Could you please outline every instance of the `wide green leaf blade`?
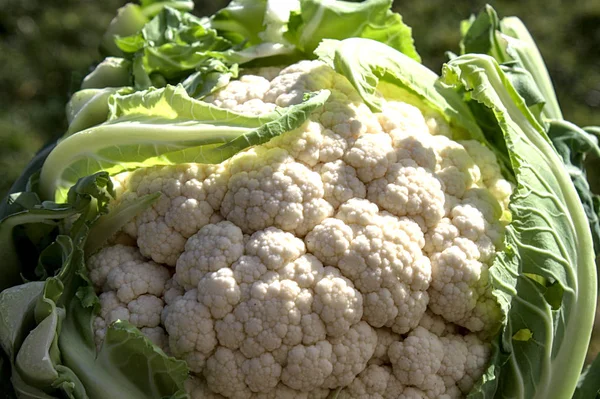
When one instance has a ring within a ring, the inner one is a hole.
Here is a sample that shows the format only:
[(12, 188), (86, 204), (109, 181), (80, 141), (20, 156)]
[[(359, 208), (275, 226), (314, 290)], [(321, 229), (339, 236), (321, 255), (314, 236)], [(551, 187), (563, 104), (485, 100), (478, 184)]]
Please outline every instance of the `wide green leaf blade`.
[(566, 168), (576, 189), (586, 214), (594, 242), (594, 246), (596, 254), (600, 253), (600, 215), (598, 211), (598, 204), (600, 201), (600, 196), (593, 192), (588, 181), (586, 159), (593, 157), (600, 160), (600, 150), (597, 137), (591, 134), (571, 123), (565, 121), (551, 120), (548, 124), (548, 128), (547, 133)]
[(175, 122), (209, 123), (213, 125), (221, 125), (247, 127), (251, 128), (258, 127), (269, 121), (276, 119), (279, 114), (274, 112), (257, 116), (240, 114), (226, 109), (220, 108), (212, 104), (192, 98), (182, 85), (170, 86), (160, 89), (153, 89), (132, 93), (115, 94), (109, 98), (109, 122), (114, 124), (118, 122), (145, 116), (164, 119)]
[(470, 397), (477, 398), (489, 398), (495, 393), (505, 397), (536, 399), (569, 398), (573, 393), (586, 353), (593, 322), (596, 297), (596, 268), (594, 262), (592, 239), (583, 207), (567, 172), (546, 134), (494, 59), (488, 56), (467, 54), (454, 59), (444, 66), (443, 81), (447, 84), (464, 89), (471, 98), (489, 108), (495, 116), (503, 134), (517, 182), (509, 208), (512, 214), (512, 223), (506, 228), (505, 250), (498, 255), (490, 272), (493, 292), (507, 316), (504, 327), (495, 346), (495, 363), (491, 365), (487, 378)]
[(507, 53), (521, 64), (526, 70), (530, 72), (546, 102), (543, 111), (546, 118), (551, 119), (562, 119), (562, 114), (551, 79), (541, 54), (531, 35), (521, 20), (516, 17), (505, 17), (500, 22), (500, 29), (507, 41)]
[(110, 120), (106, 123), (64, 138), (50, 154), (43, 166), (40, 177), (40, 189), (43, 196), (60, 201), (64, 198), (67, 189), (80, 178), (103, 170), (111, 174), (142, 167), (192, 162), (199, 163), (220, 163), (246, 147), (261, 144), (272, 137), (297, 128), (308, 119), (310, 113), (323, 105), (329, 96), (327, 90), (316, 96), (309, 96), (305, 102), (259, 116), (248, 116), (239, 114), (190, 98), (181, 86), (138, 92), (122, 97), (114, 95), (112, 99)]
[(0, 345), (10, 359), (14, 358), (25, 337), (25, 333), (28, 332), (35, 322), (33, 315), (33, 310), (43, 289), (44, 282), (31, 282), (25, 284), (19, 285), (3, 290), (0, 294)]
[(252, 129), (245, 127), (217, 126), (205, 123), (183, 122), (175, 123), (171, 120), (152, 118), (140, 118), (101, 125), (78, 133), (63, 140), (49, 155), (42, 169), (40, 182), (43, 196), (49, 199), (64, 200), (67, 190), (77, 179), (100, 170), (113, 174), (142, 167), (174, 164), (165, 154), (180, 151), (192, 147), (210, 152), (217, 146), (225, 143)]
[(420, 58), (414, 46), (411, 28), (404, 23), (400, 15), (391, 11), (392, 0), (368, 0), (361, 2), (308, 0), (300, 0), (300, 11), (292, 13), (287, 32), (285, 36), (288, 40), (306, 54), (311, 55), (323, 39), (344, 39), (354, 37), (370, 39), (383, 43), (415, 60), (420, 62)]
[(252, 129), (235, 137), (223, 144), (214, 144), (199, 146), (188, 146), (184, 148), (163, 154), (164, 158), (169, 160), (169, 164), (194, 163), (201, 163), (212, 164), (219, 163), (231, 157), (240, 151), (251, 146), (263, 144), (273, 138), (302, 126), (309, 118), (311, 113), (322, 106), (327, 100), (330, 94), (329, 90), (323, 90), (319, 92), (306, 94), (305, 102), (276, 111), (277, 118), (264, 124), (256, 129)]

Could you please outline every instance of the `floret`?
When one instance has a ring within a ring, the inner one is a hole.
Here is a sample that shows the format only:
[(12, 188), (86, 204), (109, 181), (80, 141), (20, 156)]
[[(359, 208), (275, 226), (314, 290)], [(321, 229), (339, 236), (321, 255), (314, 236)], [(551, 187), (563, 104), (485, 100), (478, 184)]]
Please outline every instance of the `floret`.
[(318, 171), (323, 182), (325, 192), (324, 197), (336, 210), (342, 203), (354, 198), (366, 198), (366, 187), (357, 177), (357, 173), (355, 169), (345, 163), (341, 160), (336, 161), (323, 164), (319, 167)]
[(210, 224), (203, 227), (195, 234), (188, 239), (185, 245), (185, 250), (178, 259), (176, 265), (176, 274), (175, 281), (186, 289), (196, 288), (201, 279), (206, 273), (218, 271), (219, 269), (228, 267), (242, 255), (244, 249), (243, 236), (241, 229), (232, 223), (226, 221), (215, 224)]
[(421, 249), (424, 241), (421, 231), (413, 222), (407, 219), (401, 219), (386, 213), (380, 213), (376, 205), (366, 200), (354, 199), (342, 205), (336, 215), (336, 219), (328, 219), (314, 229), (306, 238), (307, 248), (325, 264), (337, 267), (345, 277), (354, 282), (357, 289), (363, 294), (364, 312), (364, 319), (375, 327), (387, 326), (399, 333), (405, 333), (416, 326), (427, 306), (428, 298), (427, 290), (431, 274), (429, 259), (423, 256)]
[(426, 228), (436, 226), (444, 215), (444, 203), (445, 199), (441, 184), (437, 177), (428, 172), (413, 161), (408, 159), (404, 159), (393, 165), (383, 178), (371, 182), (368, 187), (368, 199), (377, 204), (383, 209), (397, 216), (409, 216), (423, 219)]
[(314, 285), (314, 297), (313, 308), (315, 312), (326, 325), (327, 335), (331, 337), (337, 337), (346, 333), (350, 327), (359, 321), (363, 314), (363, 301), (362, 296), (353, 286), (352, 282), (348, 279), (342, 276), (338, 270), (332, 267), (325, 267), (323, 277)]
[(218, 347), (212, 356), (208, 359), (204, 373), (208, 385), (212, 391), (220, 394), (228, 398), (241, 399), (245, 399), (250, 398), (252, 393), (245, 382), (245, 376), (242, 371), (242, 364), (246, 361), (246, 357), (238, 351), (234, 351), (224, 347)]
[(229, 109), (238, 113), (256, 115), (270, 112), (275, 109), (275, 105), (271, 103), (265, 103), (263, 99), (270, 86), (270, 82), (265, 77), (247, 74), (242, 76), (237, 80), (230, 82), (224, 89), (220, 90), (214, 94), (206, 97), (204, 101), (211, 103), (221, 108)]
[(106, 284), (110, 290), (115, 290), (117, 296), (122, 302), (127, 303), (144, 294), (159, 296), (163, 295), (166, 283), (171, 276), (168, 269), (153, 262), (129, 261), (114, 268), (108, 273)]
[(368, 183), (375, 179), (383, 177), (391, 166), (396, 162), (396, 154), (392, 146), (392, 139), (388, 134), (383, 133), (369, 134), (360, 136), (354, 143), (343, 159), (356, 170), (356, 173), (362, 182)]
[(217, 344), (214, 329), (214, 322), (207, 307), (197, 301), (197, 290), (189, 290), (184, 296), (177, 299), (171, 304), (165, 317), (165, 327), (169, 337), (169, 347), (174, 356), (184, 359), (192, 372), (201, 372), (204, 368), (206, 359), (211, 355)]
[(109, 326), (118, 320), (127, 321), (137, 327), (154, 342), (161, 347), (166, 348), (165, 341), (161, 335), (165, 335), (163, 329), (159, 326), (163, 309), (163, 302), (161, 298), (151, 295), (142, 295), (127, 303), (122, 302), (115, 291), (106, 291), (99, 296), (100, 302), (100, 313), (94, 320), (94, 337), (96, 345), (99, 348), (102, 344)]
[(105, 247), (88, 259), (86, 265), (88, 269), (90, 279), (96, 288), (98, 290), (102, 290), (106, 283), (107, 276), (111, 270), (125, 263), (132, 261), (141, 261), (143, 258), (138, 249), (139, 248), (127, 246), (117, 244), (117, 245)]
[(391, 344), (388, 352), (393, 368), (394, 374), (402, 384), (407, 385), (415, 386), (425, 391), (430, 390), (437, 390), (439, 383), (444, 387), (443, 381), (437, 374), (441, 366), (444, 355), (444, 347), (439, 337), (421, 327), (416, 327), (403, 342), (395, 342)]
[(223, 200), (221, 211), (224, 217), (238, 226), (247, 234), (273, 226), (300, 236), (304, 235), (324, 219), (333, 213), (333, 208), (324, 198), (323, 184), (319, 176), (304, 165), (295, 161), (281, 149), (258, 150), (232, 160), (232, 169), (237, 169), (241, 171), (232, 175), (228, 184), (228, 191)]
[(333, 369), (331, 373), (324, 381), (323, 386), (332, 389), (349, 385), (360, 372), (365, 369), (368, 361), (372, 356), (375, 350), (377, 342), (377, 336), (374, 329), (365, 322), (361, 321), (351, 327), (348, 333), (340, 337), (329, 339), (332, 346), (332, 359)]
[[(393, 332), (389, 329), (384, 327), (375, 329), (377, 336), (377, 345), (373, 355), (369, 361), (369, 364), (380, 365), (391, 364), (389, 357), (388, 352), (390, 345), (394, 342), (398, 342), (401, 340), (401, 336)], [(423, 320), (424, 316), (421, 320)]]
[(324, 381), (333, 372), (332, 355), (332, 346), (330, 342), (326, 341), (321, 341), (316, 344), (311, 346), (299, 345), (294, 347), (288, 352), (287, 363), (283, 371), (282, 378), (282, 382), (286, 385), (298, 391), (311, 391), (314, 387), (323, 385)]
[(225, 398), (221, 395), (213, 393), (208, 387), (205, 380), (203, 378), (194, 376), (190, 376), (185, 382), (185, 390), (189, 395), (191, 399), (223, 399)]

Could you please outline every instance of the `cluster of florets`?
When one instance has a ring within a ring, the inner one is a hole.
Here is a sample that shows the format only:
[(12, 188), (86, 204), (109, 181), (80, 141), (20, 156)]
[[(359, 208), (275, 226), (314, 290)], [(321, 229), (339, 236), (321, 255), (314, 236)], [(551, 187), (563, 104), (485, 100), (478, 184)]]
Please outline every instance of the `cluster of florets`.
[(501, 315), (488, 283), (488, 271), (503, 240), (503, 222), (512, 186), (503, 178), (493, 153), (476, 141), (452, 141), (452, 132), (442, 117), (399, 100), (388, 100), (380, 113), (371, 112), (348, 81), (320, 62), (304, 61), (284, 69), (268, 68), (248, 73), (205, 100), (238, 113), (258, 114), (301, 102), (306, 92), (330, 89), (330, 99), (302, 127), (240, 154), (219, 165), (190, 164), (142, 169), (118, 177), (120, 202), (126, 202), (149, 193), (162, 192), (158, 201), (127, 225), (116, 240), (89, 260), (90, 277), (100, 293), (102, 309), (95, 322), (97, 342), (100, 346), (108, 325), (118, 319), (130, 321), (167, 353), (186, 361), (192, 374), (186, 386), (192, 397), (263, 398), (325, 398), (332, 391), (344, 386), (339, 398), (457, 398), (467, 394), (486, 367), (491, 349), (484, 341), (496, 329)]

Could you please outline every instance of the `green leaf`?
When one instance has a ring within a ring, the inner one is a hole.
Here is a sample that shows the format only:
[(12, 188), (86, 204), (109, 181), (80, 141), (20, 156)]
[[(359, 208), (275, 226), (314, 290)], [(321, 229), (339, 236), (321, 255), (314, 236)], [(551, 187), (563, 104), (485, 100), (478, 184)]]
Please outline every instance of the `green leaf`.
[(597, 355), (593, 362), (584, 369), (577, 384), (577, 387), (572, 399), (600, 399), (600, 356)]
[(174, 123), (181, 122), (206, 123), (217, 125), (225, 125), (247, 127), (259, 127), (268, 121), (276, 119), (279, 114), (275, 112), (258, 116), (240, 114), (190, 97), (184, 88), (180, 86), (168, 86), (162, 89), (150, 89), (146, 91), (129, 94), (116, 94), (111, 97), (109, 105), (110, 111), (108, 124), (116, 124), (122, 121), (133, 120), (144, 118), (161, 118), (165, 121)]
[(162, 1), (150, 0), (142, 0), (140, 5), (129, 3), (119, 9), (117, 14), (108, 27), (101, 44), (101, 50), (109, 56), (123, 56), (123, 51), (115, 44), (115, 39), (119, 37), (131, 36), (139, 32), (146, 24), (151, 19), (167, 7), (177, 10), (186, 11), (191, 11), (195, 5), (192, 0), (166, 0)]
[[(10, 325), (10, 330), (0, 329), (0, 339), (4, 342), (13, 338), (15, 355), (12, 364), (12, 383), (20, 397), (36, 397), (45, 398), (53, 395), (62, 396), (56, 390), (60, 390), (70, 398), (86, 398), (85, 391), (74, 375), (67, 369), (61, 365), (61, 357), (58, 345), (58, 335), (61, 323), (65, 316), (65, 309), (62, 307), (68, 297), (73, 295), (75, 276), (85, 269), (82, 258), (76, 256), (78, 251), (70, 237), (62, 235), (41, 254), (48, 261), (54, 256), (53, 262), (60, 263), (61, 268), (56, 277), (49, 278), (44, 282), (33, 282), (11, 288), (6, 291), (28, 296), (23, 303), (16, 303), (13, 295), (9, 296), (7, 302), (1, 302), (6, 308), (2, 310), (3, 316), (22, 310), (22, 315)], [(30, 332), (19, 345), (18, 334), (26, 330)], [(24, 303), (29, 304), (25, 309)], [(35, 301), (35, 306), (31, 305)]]
[(211, 27), (217, 30), (219, 34), (234, 44), (233, 48), (221, 55), (213, 54), (217, 58), (230, 60), (235, 63), (244, 63), (259, 58), (266, 58), (284, 54), (290, 54), (294, 52), (294, 48), (285, 38), (291, 13), (300, 11), (300, 2), (296, 0), (233, 0), (224, 8), (211, 17), (210, 22)]
[(211, 52), (211, 56), (230, 64), (243, 64), (248, 67), (255, 67), (289, 65), (307, 58), (290, 45), (277, 43), (262, 43), (239, 50), (232, 49), (219, 53)]
[(108, 100), (111, 95), (119, 91), (119, 88), (108, 88), (100, 89), (83, 89), (73, 94), (66, 108), (69, 125), (66, 135), (69, 135), (102, 123), (107, 120), (109, 112)]
[(259, 37), (265, 42), (288, 44), (284, 36), (289, 28), (288, 26), (292, 13), (300, 11), (301, 1), (295, 0), (282, 1), (274, 0), (268, 0), (263, 23), (265, 27), (264, 31), (259, 33)]
[(140, 4), (143, 12), (147, 17), (151, 17), (159, 13), (163, 9), (167, 6), (178, 10), (185, 11), (192, 11), (194, 7), (194, 2), (191, 0), (140, 0)]
[(383, 43), (415, 60), (420, 62), (420, 58), (414, 46), (411, 28), (404, 23), (400, 15), (391, 11), (393, 0), (367, 0), (359, 3), (343, 1), (300, 0), (300, 11), (292, 13), (285, 37), (307, 55), (311, 55), (323, 39), (344, 39), (354, 37), (370, 39)]
[(267, 5), (267, 0), (232, 0), (227, 7), (220, 10), (211, 17), (210, 22), (210, 26), (218, 31), (221, 36), (238, 45), (243, 44), (250, 46), (262, 43), (259, 33), (265, 29), (263, 23)]
[[(360, 4), (340, 1), (332, 2), (320, 2), (313, 0), (292, 1), (260, 0), (235, 0), (209, 19), (202, 19), (168, 6), (133, 34), (117, 36), (116, 41), (119, 48), (133, 64), (134, 87), (139, 90), (183, 82), (190, 95), (200, 98), (226, 82), (230, 74), (222, 70), (217, 74), (212, 73), (210, 79), (205, 78), (207, 71), (215, 71), (213, 64), (215, 60), (222, 62), (226, 68), (249, 63), (255, 66), (290, 64), (307, 56), (312, 56), (312, 52), (323, 38), (342, 39), (353, 36), (369, 38), (389, 45), (419, 61), (412, 39), (410, 28), (405, 25), (399, 15), (390, 11), (392, 0), (369, 0)], [(206, 87), (196, 94), (199, 80)]]
[[(568, 173), (546, 134), (495, 60), (489, 56), (468, 54), (454, 59), (444, 66), (442, 79), (445, 83), (465, 90), (471, 98), (491, 109), (502, 131), (517, 182), (509, 207), (512, 214), (512, 223), (506, 227), (505, 250), (498, 255), (490, 269), (491, 282), (494, 294), (507, 318), (495, 345), (494, 361), (475, 391), (470, 394), (471, 398), (490, 398), (496, 392), (504, 397), (558, 399), (571, 397), (586, 355), (596, 303), (596, 268), (594, 263), (592, 239), (584, 210)], [(526, 329), (531, 332), (531, 340), (516, 340), (512, 337), (518, 332)]]
[(533, 71), (528, 71), (522, 64), (519, 59), (511, 56), (508, 39), (501, 31), (501, 22), (492, 6), (486, 5), (483, 11), (475, 18), (467, 22), (463, 21), (463, 33), (460, 45), (462, 54), (472, 53), (477, 54), (486, 54), (495, 58), (502, 67), (507, 77), (541, 124), (542, 122), (541, 115), (546, 101), (539, 89), (532, 75)]
[[(98, 310), (99, 302), (87, 277), (83, 250), (88, 232), (102, 214), (108, 211), (107, 204), (113, 194), (110, 180), (104, 171), (81, 179), (68, 191), (66, 204), (42, 203), (46, 212), (70, 212), (72, 221), (60, 228), (66, 235), (60, 235), (41, 252), (39, 262), (51, 277), (44, 282), (32, 282), (4, 290), (0, 295), (0, 343), (13, 361), (11, 381), (18, 396), (28, 398), (45, 398), (102, 399), (107, 397), (147, 398), (184, 397), (183, 382), (187, 377), (187, 369), (184, 362), (168, 357), (132, 326), (119, 324), (109, 328), (105, 344), (100, 352), (96, 353), (92, 322)], [(33, 212), (42, 204), (24, 194), (22, 201), (17, 196), (15, 200), (22, 207), (34, 206), (24, 212)], [(95, 227), (101, 236), (114, 228), (114, 222)], [(135, 210), (126, 209), (114, 215), (125, 219), (115, 223), (127, 221)], [(149, 200), (145, 198), (132, 207), (146, 206)]]
[(0, 289), (4, 289), (22, 283), (21, 274), (24, 268), (21, 265), (21, 261), (15, 239), (15, 229), (20, 226), (27, 224), (38, 224), (57, 225), (58, 220), (64, 219), (77, 214), (77, 210), (70, 206), (58, 207), (54, 203), (42, 204), (32, 209), (13, 214), (0, 221), (0, 251), (3, 255), (3, 262), (0, 268), (1, 272), (0, 277)]
[(230, 64), (242, 64), (251, 63), (255, 66), (288, 65), (305, 57), (285, 38), (291, 13), (299, 11), (300, 3), (296, 0), (287, 1), (271, 0), (232, 0), (227, 7), (217, 12), (210, 20), (211, 27), (217, 30), (220, 35), (230, 41), (234, 46), (226, 51), (218, 52), (211, 52), (210, 56)]
[(546, 101), (543, 111), (545, 117), (549, 119), (562, 119), (562, 113), (559, 106), (555, 91), (544, 61), (531, 35), (521, 20), (515, 17), (505, 17), (500, 22), (500, 28), (508, 45), (506, 51), (513, 59), (518, 60), (525, 69), (530, 72), (540, 91), (543, 97)]
[(495, 58), (499, 64), (505, 63), (511, 59), (506, 52), (506, 44), (499, 32), (500, 22), (496, 12), (490, 5), (486, 5), (484, 9), (478, 15), (468, 22), (463, 22), (462, 28), (464, 31), (460, 44), (461, 54), (467, 54), (471, 53), (480, 54), (487, 54)]
[(96, 353), (92, 329), (93, 311), (91, 307), (84, 307), (80, 300), (72, 300), (59, 337), (59, 345), (64, 364), (74, 372), (85, 387), (87, 396), (91, 399), (103, 399), (109, 397), (124, 397), (130, 399), (159, 399), (183, 393), (183, 382), (187, 379), (188, 371), (185, 362), (171, 358), (154, 345), (135, 328), (128, 323), (119, 321), (110, 326), (100, 351)]
[(105, 55), (120, 57), (124, 55), (115, 42), (115, 38), (121, 36), (128, 36), (136, 34), (148, 21), (148, 17), (143, 13), (141, 7), (130, 2), (118, 10), (117, 14), (113, 19), (107, 29), (103, 37), (100, 48)]
[(23, 381), (20, 377), (18, 373), (14, 373), (11, 378), (11, 382), (16, 393), (19, 399), (56, 399), (56, 397), (47, 394), (43, 391), (39, 389), (29, 385)]
[(45, 198), (63, 199), (67, 188), (80, 178), (101, 170), (111, 174), (147, 166), (176, 164), (189, 162), (206, 163), (220, 163), (238, 151), (249, 146), (261, 144), (267, 139), (299, 127), (308, 117), (311, 112), (322, 106), (329, 96), (329, 92), (323, 92), (302, 103), (258, 117), (238, 114), (190, 98), (183, 88), (179, 86), (145, 92), (139, 92), (123, 98), (113, 96), (112, 112), (113, 118), (106, 123), (67, 137), (60, 142), (44, 163), (40, 177), (40, 189)]
[(534, 115), (540, 124), (544, 123), (541, 116), (546, 101), (536, 84), (531, 74), (525, 69), (519, 66), (518, 62), (509, 62), (511, 63), (506, 63), (501, 66), (505, 74), (517, 92), (523, 99), (533, 115)]
[(208, 64), (197, 69), (199, 70), (192, 74), (185, 79), (182, 84), (189, 96), (197, 99), (201, 99), (221, 88), (225, 87), (230, 81), (233, 78), (238, 78), (238, 67), (236, 63), (231, 67), (216, 59), (211, 59)]
[[(27, 264), (22, 261), (22, 256), (19, 252), (19, 247), (25, 245), (28, 250), (27, 256), (36, 260), (39, 252), (34, 254), (30, 253), (39, 239), (43, 239), (56, 227), (60, 226), (61, 221), (82, 214), (83, 216), (74, 221), (71, 231), (73, 240), (81, 240), (86, 228), (85, 224), (106, 210), (106, 204), (112, 194), (112, 184), (106, 172), (100, 172), (81, 179), (71, 187), (65, 197), (66, 203), (58, 203), (47, 201), (41, 202), (35, 193), (27, 192), (13, 195), (12, 201), (20, 205), (19, 210), (0, 221), (0, 251), (3, 255), (3, 262), (0, 266), (0, 289), (13, 286), (22, 282), (21, 274), (25, 274), (28, 269)], [(16, 238), (20, 228), (24, 228), (25, 235), (21, 234), (17, 241)], [(27, 235), (28, 231), (36, 236)], [(40, 252), (44, 248), (38, 248)]]
[(35, 324), (33, 311), (44, 286), (44, 282), (32, 282), (4, 289), (0, 294), (0, 343), (4, 351), (8, 356), (10, 360), (13, 360), (27, 333)]
[(597, 137), (591, 134), (571, 123), (564, 121), (551, 120), (549, 123), (547, 132), (555, 148), (562, 160), (571, 178), (585, 211), (594, 242), (594, 247), (596, 254), (600, 254), (600, 213), (598, 207), (600, 200), (600, 196), (592, 192), (588, 181), (586, 159), (590, 157), (600, 158), (600, 150)]
[(80, 89), (101, 89), (109, 87), (116, 87), (131, 86), (132, 82), (132, 77), (131, 62), (125, 59), (116, 57), (107, 57), (97, 65), (95, 69), (84, 78)]
[[(515, 17), (507, 17), (500, 20), (492, 7), (487, 5), (481, 13), (473, 20), (465, 24), (463, 37), (460, 44), (462, 54), (472, 53), (487, 54), (495, 58), (498, 63), (502, 64), (512, 62), (516, 62), (520, 68), (528, 72), (544, 104), (539, 103), (542, 115), (549, 119), (562, 119), (562, 115), (550, 77), (542, 57), (532, 37), (521, 20)], [(520, 87), (515, 87), (518, 91)]]
[(78, 399), (80, 398), (87, 399), (85, 388), (81, 382), (72, 370), (62, 365), (57, 365), (56, 369), (59, 375), (57, 379), (53, 382), (52, 387), (60, 391), (64, 392), (69, 399)]
[(41, 322), (36, 328), (31, 331), (24, 341), (19, 350), (16, 357), (16, 370), (24, 381), (29, 384), (38, 387), (51, 386), (54, 381), (58, 378), (58, 373), (55, 367), (58, 360), (57, 355), (59, 354), (54, 350), (56, 332), (59, 322), (58, 312), (54, 311)]
[(0, 350), (0, 399), (16, 399), (15, 391), (10, 379), (11, 373), (11, 365), (6, 354)]
[(135, 35), (117, 38), (116, 43), (123, 52), (128, 53), (134, 64), (133, 68), (134, 86), (139, 89), (145, 89), (156, 85), (151, 82), (151, 75), (156, 74), (173, 83), (177, 83), (195, 70), (211, 66), (211, 53), (231, 49), (231, 42), (217, 35), (216, 31), (208, 26), (208, 20), (195, 17), (191, 14), (179, 11), (170, 7), (165, 7)]

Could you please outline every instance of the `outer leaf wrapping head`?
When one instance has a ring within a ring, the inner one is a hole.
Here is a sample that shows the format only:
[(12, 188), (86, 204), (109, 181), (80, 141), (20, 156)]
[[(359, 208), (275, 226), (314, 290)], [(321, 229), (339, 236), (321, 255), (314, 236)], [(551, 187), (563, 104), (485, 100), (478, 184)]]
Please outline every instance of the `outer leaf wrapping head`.
[(490, 272), (495, 295), (507, 314), (506, 323), (495, 348), (495, 363), (491, 365), (486, 378), (471, 397), (487, 397), (495, 392), (511, 397), (528, 398), (566, 398), (572, 395), (584, 360), (592, 324), (596, 298), (596, 269), (593, 258), (592, 241), (584, 210), (568, 174), (544, 131), (494, 59), (484, 55), (464, 55), (449, 62), (444, 68), (443, 80), (446, 84), (464, 88), (472, 98), (492, 110), (502, 131), (517, 180), (517, 188), (511, 199), (510, 209), (514, 218), (506, 232), (506, 250), (498, 255)]

